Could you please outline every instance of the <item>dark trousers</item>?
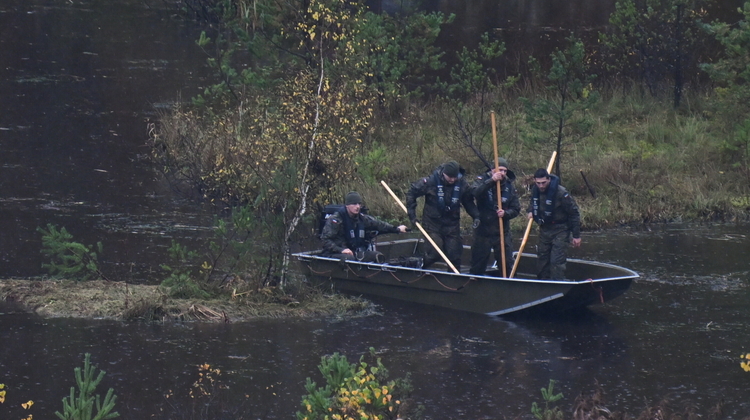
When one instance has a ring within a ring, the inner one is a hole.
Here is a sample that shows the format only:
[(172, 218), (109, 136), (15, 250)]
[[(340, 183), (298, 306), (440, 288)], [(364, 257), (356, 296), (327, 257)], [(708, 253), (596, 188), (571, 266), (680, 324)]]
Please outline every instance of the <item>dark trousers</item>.
[[(434, 227), (430, 226), (424, 228), (435, 243), (443, 252), (456, 269), (460, 271), (461, 263), (461, 257), (463, 250), (463, 245), (460, 233), (460, 226), (448, 226)], [(429, 241), (426, 241), (423, 268), (427, 268), (436, 262), (444, 260), (435, 248), (431, 245)], [(452, 271), (449, 267), (448, 271)]]
[(566, 225), (551, 225), (540, 228), (537, 249), (537, 258), (538, 278), (542, 279), (565, 280), (566, 257), (566, 253), (570, 243), (570, 233)]
[[(470, 274), (484, 275), (488, 265), (491, 253), (493, 254), (499, 270), (502, 274), (502, 257), (500, 247), (499, 231), (497, 236), (489, 236), (475, 235), (474, 241), (472, 247), (471, 265)], [(506, 229), (504, 242), (505, 250), (506, 275), (509, 276), (512, 270), (513, 264), (512, 256), (513, 250), (512, 237)]]

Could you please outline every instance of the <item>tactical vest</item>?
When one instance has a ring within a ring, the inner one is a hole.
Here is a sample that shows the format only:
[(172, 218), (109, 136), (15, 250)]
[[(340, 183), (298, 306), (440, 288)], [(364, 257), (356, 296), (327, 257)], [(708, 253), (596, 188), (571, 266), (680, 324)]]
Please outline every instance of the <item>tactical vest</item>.
[(460, 211), (460, 193), (462, 174), (459, 173), (458, 177), (452, 189), (452, 193), (449, 202), (446, 199), (445, 185), (444, 187), (442, 172), (438, 171), (433, 174), (435, 184), (437, 188), (438, 208), (442, 216), (443, 215)]
[(550, 175), (550, 183), (546, 192), (546, 198), (544, 201), (544, 211), (540, 212), (541, 208), (540, 197), (541, 193), (538, 187), (535, 187), (533, 191), (532, 204), (532, 214), (535, 221), (540, 225), (555, 223), (554, 216), (554, 211), (556, 202), (557, 192), (559, 184), (559, 178), (554, 175)]

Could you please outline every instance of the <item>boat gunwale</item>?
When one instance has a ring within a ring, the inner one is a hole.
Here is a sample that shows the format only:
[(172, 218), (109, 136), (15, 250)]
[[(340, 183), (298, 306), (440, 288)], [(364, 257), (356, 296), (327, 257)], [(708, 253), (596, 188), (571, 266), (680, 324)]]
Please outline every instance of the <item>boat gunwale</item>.
[[(541, 284), (587, 284), (629, 279), (633, 280), (639, 278), (639, 274), (634, 271), (624, 267), (613, 264), (587, 260), (577, 259), (568, 259), (569, 262), (573, 262), (585, 265), (591, 265), (618, 270), (630, 274), (621, 276), (592, 279), (578, 280), (525, 279), (521, 278), (512, 278), (470, 274), (464, 273), (455, 273), (435, 270), (393, 265), (387, 263), (365, 262), (354, 260), (342, 260), (347, 264), (351, 264), (364, 267), (371, 270), (390, 271), (408, 271), (453, 277), (499, 281), (521, 282)], [(294, 253), (291, 255), (302, 261), (307, 262), (313, 260), (319, 260), (338, 263), (343, 259), (319, 255), (323, 250), (317, 249), (317, 250)], [(382, 242), (378, 245), (385, 245), (419, 241), (422, 239), (416, 238), (411, 238)], [(528, 258), (537, 258), (535, 254), (523, 253), (521, 255)], [(464, 248), (471, 247), (464, 244)]]

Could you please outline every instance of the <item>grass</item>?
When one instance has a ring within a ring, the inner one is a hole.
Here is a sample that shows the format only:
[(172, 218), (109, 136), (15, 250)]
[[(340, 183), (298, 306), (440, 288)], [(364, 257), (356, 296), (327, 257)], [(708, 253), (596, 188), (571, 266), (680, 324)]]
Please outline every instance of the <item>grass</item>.
[[(576, 111), (575, 124), (567, 125), (558, 159), (562, 183), (576, 200), (581, 211), (583, 231), (623, 225), (678, 221), (735, 221), (748, 219), (750, 195), (747, 141), (735, 123), (728, 123), (721, 98), (709, 92), (686, 93), (683, 107), (673, 110), (670, 98), (655, 98), (635, 89), (614, 88), (601, 93), (601, 101), (588, 109)], [(334, 150), (321, 148), (320, 169), (312, 162), (314, 175), (308, 184), (321, 205), (342, 201), (348, 191), (354, 190), (362, 194), (370, 214), (394, 224), (407, 223), (407, 216), (379, 182), (383, 179), (403, 202), (411, 183), (431, 174), (436, 167), (447, 160), (457, 160), (467, 171), (469, 180), (486, 169), (483, 161), (494, 161), (493, 140), (489, 111), (495, 110), (499, 154), (508, 160), (517, 177), (516, 183), (523, 209), (527, 208), (534, 171), (538, 168), (545, 167), (557, 145), (556, 130), (551, 126), (545, 131), (530, 122), (522, 98), (544, 98), (548, 91), (538, 88), (502, 88), (460, 104), (436, 101), (413, 102), (405, 105), (403, 113), (380, 113), (351, 159), (326, 163), (326, 154), (336, 154)], [(244, 169), (253, 165), (245, 164), (226, 168), (208, 164), (204, 160), (213, 156), (218, 163), (237, 157), (222, 151), (231, 149), (235, 138), (249, 134), (239, 132), (234, 136), (218, 135), (209, 142), (201, 141), (215, 121), (178, 110), (162, 119), (160, 141), (173, 146), (177, 167), (192, 175), (185, 180), (198, 190), (214, 174), (216, 189), (239, 191), (234, 200), (247, 199), (246, 179), (259, 179)], [(286, 191), (282, 194), (258, 193), (254, 205), (260, 219), (295, 209), (296, 175), (304, 172), (283, 172), (268, 191)], [(264, 284), (274, 284), (273, 270), (266, 270), (267, 274), (255, 273), (247, 277)], [(525, 231), (526, 217), (518, 217), (510, 223), (515, 233)], [(315, 208), (308, 209), (304, 221), (313, 224), (317, 222)], [(310, 230), (301, 225), (292, 240), (303, 240)], [(232, 108), (224, 115), (226, 121), (237, 122), (241, 119)], [(546, 111), (545, 120), (554, 118), (554, 105)], [(235, 124), (221, 124), (219, 132), (223, 133)], [(464, 214), (463, 226), (468, 230), (471, 220)], [(277, 232), (263, 237), (269, 240), (281, 237)], [(184, 146), (185, 138), (194, 142)]]
[(637, 415), (627, 413), (611, 411), (606, 407), (604, 390), (598, 384), (591, 393), (582, 393), (575, 399), (571, 413), (565, 413), (564, 418), (575, 420), (649, 420), (657, 419), (672, 420), (695, 420), (699, 419), (712, 420), (723, 418), (723, 409), (724, 401), (720, 401), (704, 413), (699, 413), (693, 404), (662, 399), (649, 405)]
[[(748, 218), (747, 206), (742, 205), (750, 195), (747, 169), (740, 166), (745, 159), (737, 153), (728, 152), (722, 145), (732, 134), (733, 129), (712, 116), (713, 96), (703, 94), (687, 97), (683, 108), (674, 111), (666, 102), (635, 92), (625, 93), (618, 89), (604, 95), (601, 104), (590, 112), (594, 125), (587, 136), (577, 139), (566, 139), (561, 155), (563, 183), (572, 193), (581, 208), (584, 230), (628, 224), (671, 221), (744, 220)], [(378, 125), (371, 138), (386, 149), (387, 183), (403, 199), (410, 183), (431, 173), (436, 166), (449, 159), (457, 159), (472, 176), (483, 170), (485, 166), (470, 149), (457, 144), (455, 116), (446, 108), (434, 103), (413, 111), (405, 121)], [(523, 110), (511, 96), (505, 96), (493, 108), (500, 110), (496, 116), (500, 155), (506, 157), (518, 178), (516, 183), (524, 208), (527, 204), (530, 176), (535, 170), (546, 165), (554, 146), (553, 139), (547, 144), (526, 142), (521, 135), (526, 124)], [(362, 192), (372, 213), (388, 220), (406, 220), (402, 212), (379, 184), (353, 178), (349, 183), (339, 186), (341, 194), (353, 189)], [(477, 146), (488, 159), (493, 159), (489, 122), (485, 121), (484, 126), (474, 133)], [(592, 197), (581, 173), (596, 192), (596, 198)]]
[(238, 322), (256, 318), (310, 317), (315, 318), (335, 316), (349, 317), (369, 315), (376, 312), (375, 305), (363, 299), (336, 294), (327, 294), (315, 289), (300, 290), (293, 296), (271, 288), (253, 293), (215, 298), (208, 300), (171, 298), (158, 286), (126, 284), (125, 282), (99, 281), (78, 282), (66, 280), (41, 280), (8, 279), (0, 281), (0, 301), (13, 303), (25, 310), (34, 312), (45, 317), (66, 317), (129, 320), (164, 321)]

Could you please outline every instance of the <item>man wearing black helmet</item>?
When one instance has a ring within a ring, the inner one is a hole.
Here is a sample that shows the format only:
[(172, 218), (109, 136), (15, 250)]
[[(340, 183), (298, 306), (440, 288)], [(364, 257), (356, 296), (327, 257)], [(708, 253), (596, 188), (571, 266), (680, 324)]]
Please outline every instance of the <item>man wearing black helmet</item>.
[(345, 209), (333, 213), (326, 221), (321, 234), (321, 239), (323, 243), (323, 255), (329, 257), (368, 262), (383, 262), (383, 255), (370, 249), (370, 243), (373, 237), (379, 233), (405, 233), (407, 228), (404, 224), (397, 227), (366, 214), (362, 214), (362, 198), (359, 193), (352, 191), (345, 196)]
[[(460, 230), (460, 207), (463, 206), (465, 210), (474, 220), (476, 226), (479, 222), (479, 215), (467, 182), (464, 178), (465, 171), (456, 161), (448, 161), (436, 169), (430, 176), (422, 178), (412, 184), (407, 194), (406, 204), (408, 215), (412, 224), (419, 222), (416, 215), (417, 199), (424, 196), (424, 206), (422, 216), (422, 226), (435, 243), (443, 252), (456, 269), (460, 270), (463, 245)], [(427, 268), (434, 263), (442, 259), (439, 253), (428, 243), (426, 247), (423, 263), (423, 268)]]

